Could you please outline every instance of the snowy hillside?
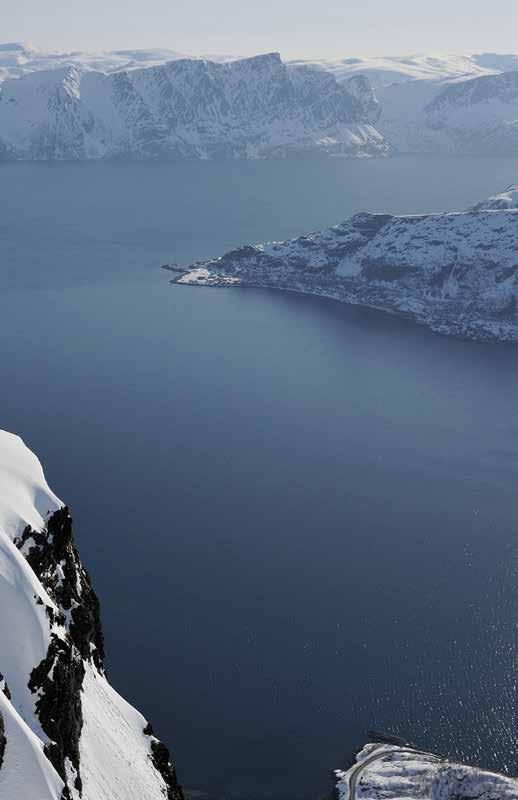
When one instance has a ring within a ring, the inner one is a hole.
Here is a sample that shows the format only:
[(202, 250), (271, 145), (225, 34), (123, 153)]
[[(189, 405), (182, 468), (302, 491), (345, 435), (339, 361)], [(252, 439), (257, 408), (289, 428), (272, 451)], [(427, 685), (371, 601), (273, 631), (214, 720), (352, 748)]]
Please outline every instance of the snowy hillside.
[(357, 75), (368, 79), (374, 88), (381, 112), (377, 122), (377, 127), (396, 152), (417, 152), (475, 154), (515, 154), (518, 150), (518, 55), (483, 53), (462, 55), (447, 54), (413, 55), (407, 57), (353, 58), (307, 62), (299, 61), (290, 63), (291, 68), (296, 69), (307, 63), (330, 72), (340, 82)]
[(448, 762), (431, 754), (420, 752), (413, 749), (382, 744), (369, 744), (358, 754), (356, 764), (346, 771), (337, 771), (338, 800), (378, 800), (382, 798), (389, 800), (398, 800), (416, 798), (434, 798), (441, 800), (518, 800), (518, 780), (464, 765)]
[(176, 274), (174, 284), (265, 287), (310, 293), (406, 316), (441, 333), (479, 339), (518, 341), (518, 261), (518, 209), (509, 209), (399, 217), (380, 214), (359, 214), (340, 224), (322, 231), (287, 241), (245, 246), (218, 258), (183, 269), (172, 267)]
[(183, 800), (166, 748), (153, 735), (149, 724), (111, 688), (105, 677), (103, 665), (104, 649), (98, 602), (74, 545), (71, 519), (67, 509), (48, 487), (38, 460), (16, 436), (0, 430), (0, 799), (5, 800), (144, 800)]
[(5, 80), (0, 87), (0, 157), (13, 159), (159, 158), (266, 157), (308, 152), (321, 152), (338, 155), (384, 154), (389, 150), (372, 123), (377, 105), (368, 82), (354, 79), (352, 84), (338, 84), (330, 74), (311, 67), (290, 71), (276, 53), (225, 63), (187, 59), (173, 61), (161, 66), (107, 74), (70, 67), (32, 73), (19, 78)]
[(418, 81), (389, 86), (377, 91), (382, 108), (379, 128), (396, 150), (403, 152), (436, 152), (470, 154), (518, 154), (518, 71), (499, 73), (446, 84), (427, 81)]

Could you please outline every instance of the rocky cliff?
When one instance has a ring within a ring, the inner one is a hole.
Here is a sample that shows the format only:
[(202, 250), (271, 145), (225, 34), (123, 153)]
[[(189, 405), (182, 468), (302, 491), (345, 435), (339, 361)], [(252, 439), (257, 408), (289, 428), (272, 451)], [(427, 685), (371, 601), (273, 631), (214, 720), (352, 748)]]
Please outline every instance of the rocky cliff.
[(184, 800), (167, 748), (156, 738), (149, 723), (111, 688), (104, 669), (104, 645), (99, 603), (75, 546), (71, 513), (49, 489), (38, 461), (18, 437), (1, 431), (0, 440), (0, 670), (0, 799), (5, 800), (142, 800)]

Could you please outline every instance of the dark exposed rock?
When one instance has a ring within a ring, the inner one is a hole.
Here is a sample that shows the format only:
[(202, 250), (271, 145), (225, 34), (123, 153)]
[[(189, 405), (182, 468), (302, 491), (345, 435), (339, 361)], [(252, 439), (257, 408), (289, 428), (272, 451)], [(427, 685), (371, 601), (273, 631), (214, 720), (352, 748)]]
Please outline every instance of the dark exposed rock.
[(46, 755), (62, 778), (66, 781), (65, 760), (69, 759), (77, 773), (75, 784), (76, 789), (81, 790), (79, 742), (83, 722), (81, 699), (81, 689), (85, 672), (83, 660), (74, 645), (67, 639), (66, 641), (53, 634), (46, 658), (31, 672), (29, 687), (32, 692), (39, 691), (39, 697), (36, 703), (36, 710), (43, 729), (51, 741), (45, 748)]
[(0, 672), (0, 689), (7, 698), (9, 700), (11, 700), (11, 694), (7, 684), (3, 675)]
[[(77, 774), (73, 785), (80, 793), (82, 788), (79, 745), (83, 723), (81, 693), (85, 672), (85, 661), (90, 661), (103, 675), (105, 653), (99, 603), (88, 575), (82, 564), (74, 542), (71, 516), (66, 505), (50, 516), (41, 532), (35, 531), (28, 525), (16, 543), (57, 607), (46, 606), (45, 610), (52, 626), (60, 626), (62, 631), (52, 631), (51, 642), (45, 658), (31, 673), (29, 687), (33, 693), (38, 692), (36, 709), (42, 728), (51, 741), (45, 747), (45, 753), (63, 780), (67, 779), (65, 765), (67, 758)], [(150, 738), (151, 761), (166, 783), (168, 800), (184, 800), (167, 747), (154, 736), (149, 724), (144, 731)], [(62, 800), (70, 800), (70, 788), (64, 787)]]
[(54, 513), (48, 520), (42, 532), (35, 532), (28, 525), (17, 544), (23, 551), (28, 562), (56, 604), (70, 618), (69, 631), (72, 641), (84, 659), (91, 659), (97, 668), (103, 672), (105, 653), (99, 602), (93, 588), (88, 574), (82, 565), (73, 538), (72, 519), (66, 506)]
[(149, 722), (143, 730), (144, 735), (151, 737), (151, 745), (152, 760), (155, 767), (162, 777), (167, 787), (167, 800), (184, 800), (184, 795), (181, 787), (178, 782), (175, 769), (171, 763), (169, 750), (163, 743), (154, 736), (153, 729)]
[(2, 714), (0, 712), (0, 771), (2, 768), (6, 745), (5, 730), (3, 718)]
[(39, 532), (27, 526), (17, 544), (24, 553), (28, 562), (59, 609), (58, 614), (50, 605), (45, 608), (52, 625), (66, 626), (68, 633), (63, 639), (54, 632), (46, 657), (31, 673), (29, 687), (32, 692), (39, 692), (36, 708), (42, 728), (51, 741), (45, 748), (46, 754), (62, 778), (66, 780), (65, 762), (68, 758), (76, 771), (75, 788), (81, 791), (79, 744), (82, 727), (81, 689), (85, 673), (84, 660), (91, 660), (100, 672), (104, 672), (104, 643), (99, 604), (88, 575), (82, 565), (73, 538), (72, 519), (66, 506), (55, 512), (48, 520), (43, 530)]

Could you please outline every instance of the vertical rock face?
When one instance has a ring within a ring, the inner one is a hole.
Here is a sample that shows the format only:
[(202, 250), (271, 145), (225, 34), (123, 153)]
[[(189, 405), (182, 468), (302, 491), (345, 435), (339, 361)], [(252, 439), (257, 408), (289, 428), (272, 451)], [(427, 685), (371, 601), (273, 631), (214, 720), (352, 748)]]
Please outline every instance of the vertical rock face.
[[(74, 543), (71, 514), (49, 490), (38, 462), (18, 438), (0, 431), (0, 635), (2, 634), (0, 689), (0, 798), (4, 800), (4, 786), (9, 788), (8, 800), (120, 800), (164, 800), (182, 800), (182, 794), (167, 748), (153, 735), (150, 725), (108, 685), (104, 667), (104, 642), (98, 600)], [(28, 776), (20, 784), (20, 774)]]

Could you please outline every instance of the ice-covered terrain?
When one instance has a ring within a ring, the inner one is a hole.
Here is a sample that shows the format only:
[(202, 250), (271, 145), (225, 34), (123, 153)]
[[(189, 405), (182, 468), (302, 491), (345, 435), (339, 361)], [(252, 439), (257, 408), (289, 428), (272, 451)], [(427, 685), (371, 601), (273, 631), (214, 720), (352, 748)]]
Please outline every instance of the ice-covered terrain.
[(362, 213), (326, 230), (287, 241), (244, 246), (215, 259), (194, 264), (188, 268), (171, 267), (175, 273), (173, 283), (186, 285), (264, 287), (309, 293), (405, 316), (441, 333), (481, 340), (518, 341), (518, 209), (497, 209), (413, 216), (398, 216)]
[(37, 458), (18, 437), (0, 430), (0, 800), (124, 800), (182, 800), (182, 794), (165, 746), (155, 738), (148, 722), (113, 690), (107, 681), (103, 665), (104, 649), (98, 602), (74, 544), (71, 519), (67, 509), (48, 486)]
[(465, 765), (449, 762), (433, 755), (408, 748), (384, 744), (368, 744), (358, 754), (356, 763), (349, 770), (337, 771), (337, 787), (339, 800), (380, 800), (409, 800), (413, 798), (427, 798), (431, 800), (495, 800), (516, 800), (518, 796), (518, 780)]
[(353, 77), (351, 83), (338, 83), (330, 73), (309, 66), (290, 71), (277, 53), (223, 63), (204, 60), (181, 59), (154, 67), (106, 73), (70, 66), (48, 71), (36, 71), (18, 78), (4, 80), (0, 87), (0, 159), (161, 158), (265, 157), (310, 152), (320, 152), (337, 155), (366, 155), (387, 153), (388, 148), (373, 124), (379, 112), (369, 82)]

